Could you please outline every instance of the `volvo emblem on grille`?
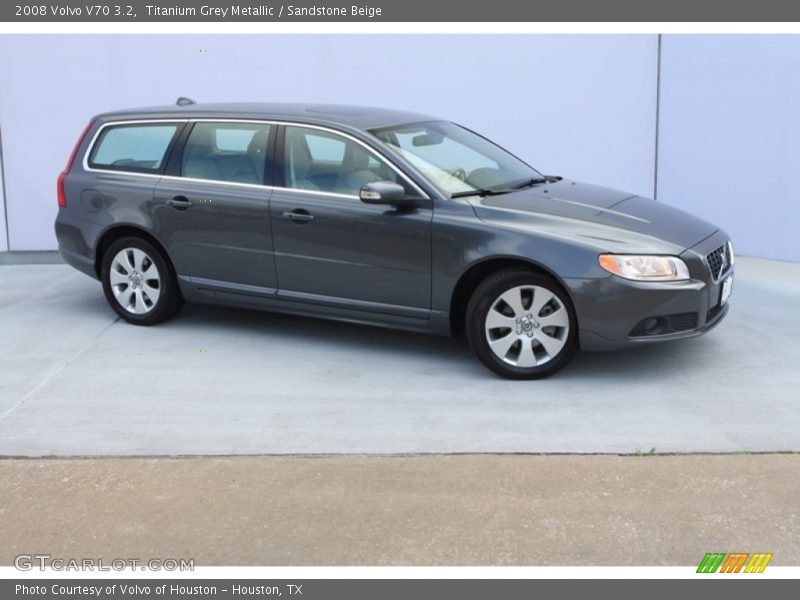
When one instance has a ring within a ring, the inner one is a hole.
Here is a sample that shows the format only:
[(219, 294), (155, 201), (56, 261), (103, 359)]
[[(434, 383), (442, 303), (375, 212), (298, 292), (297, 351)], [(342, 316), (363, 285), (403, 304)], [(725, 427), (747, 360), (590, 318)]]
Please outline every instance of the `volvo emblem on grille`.
[(719, 274), (721, 275), (727, 269), (728, 263), (728, 259), (726, 250), (722, 250), (724, 251), (720, 254), (720, 269)]

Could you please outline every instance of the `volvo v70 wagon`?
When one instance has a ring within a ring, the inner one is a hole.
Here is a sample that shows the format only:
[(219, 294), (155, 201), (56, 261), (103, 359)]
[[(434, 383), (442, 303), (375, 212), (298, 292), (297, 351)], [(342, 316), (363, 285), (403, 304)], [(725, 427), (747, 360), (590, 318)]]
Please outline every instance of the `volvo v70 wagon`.
[(59, 210), (55, 225), (60, 250), (67, 263), (101, 281), (107, 301), (120, 317), (133, 324), (152, 325), (174, 316), (185, 300), (244, 307), (449, 335), (463, 332), (480, 360), (490, 369), (507, 378), (534, 380), (562, 369), (578, 351), (619, 348), (700, 335), (717, 325), (727, 313), (735, 259), (728, 235), (710, 223), (650, 199), (542, 173), (484, 137), (456, 123), (418, 114), (365, 107), (281, 104), (197, 104), (182, 98), (177, 105), (106, 113), (91, 119), (57, 183)]

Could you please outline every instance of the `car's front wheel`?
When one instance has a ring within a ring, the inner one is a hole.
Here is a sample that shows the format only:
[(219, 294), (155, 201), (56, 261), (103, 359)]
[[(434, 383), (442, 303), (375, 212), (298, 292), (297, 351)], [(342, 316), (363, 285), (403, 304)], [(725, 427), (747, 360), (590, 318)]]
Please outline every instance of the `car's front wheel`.
[(104, 292), (108, 302), (118, 315), (128, 322), (140, 325), (152, 325), (168, 319), (178, 311), (183, 302), (174, 273), (160, 250), (146, 240), (136, 237), (125, 237), (114, 242), (105, 252), (101, 268), (101, 276)]
[(467, 306), (465, 327), (469, 343), (479, 358), (489, 369), (509, 379), (536, 379), (548, 376), (566, 366), (578, 350), (576, 317), (571, 301), (560, 285), (551, 278), (529, 270), (515, 268), (496, 272), (485, 279), (475, 290)]

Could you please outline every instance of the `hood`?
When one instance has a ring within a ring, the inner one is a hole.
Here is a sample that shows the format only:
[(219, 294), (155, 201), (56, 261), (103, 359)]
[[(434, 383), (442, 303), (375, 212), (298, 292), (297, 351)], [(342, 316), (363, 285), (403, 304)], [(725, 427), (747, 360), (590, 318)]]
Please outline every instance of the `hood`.
[(563, 231), (564, 226), (571, 227), (573, 234), (592, 240), (603, 240), (611, 252), (658, 251), (666, 242), (675, 251), (680, 252), (695, 245), (715, 232), (717, 227), (695, 216), (660, 202), (603, 187), (571, 181), (563, 180), (555, 183), (528, 188), (508, 194), (475, 198), (471, 202), (481, 220), (512, 220), (515, 224), (545, 229), (555, 227)]

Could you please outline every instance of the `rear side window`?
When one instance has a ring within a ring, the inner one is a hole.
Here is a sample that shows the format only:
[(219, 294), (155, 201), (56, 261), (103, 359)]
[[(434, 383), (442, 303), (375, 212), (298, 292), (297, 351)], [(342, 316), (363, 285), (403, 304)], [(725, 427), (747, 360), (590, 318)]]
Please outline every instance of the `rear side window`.
[(269, 137), (270, 125), (257, 123), (231, 123), (199, 122), (194, 125), (183, 150), (181, 170), (181, 175), (188, 178), (250, 184), (263, 184), (266, 164), (267, 145)]
[(148, 173), (159, 173), (164, 163), (168, 149), (178, 130), (178, 124), (168, 123), (156, 124), (130, 124), (109, 126), (103, 129), (91, 152), (88, 162), (89, 167), (115, 170)]

